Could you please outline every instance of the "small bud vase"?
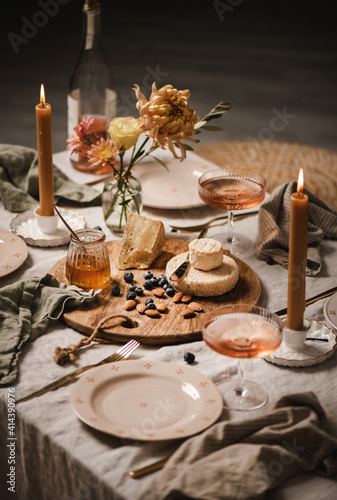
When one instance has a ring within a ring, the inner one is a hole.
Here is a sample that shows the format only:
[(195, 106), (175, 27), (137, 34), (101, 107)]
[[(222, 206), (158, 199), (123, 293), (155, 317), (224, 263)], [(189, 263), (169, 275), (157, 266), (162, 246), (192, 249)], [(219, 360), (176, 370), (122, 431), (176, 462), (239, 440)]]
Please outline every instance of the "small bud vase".
[(130, 213), (141, 214), (143, 205), (142, 200), (142, 190), (140, 182), (134, 177), (132, 176), (124, 177), (116, 177), (110, 180), (105, 183), (102, 195), (102, 204), (105, 223), (112, 233), (122, 235), (124, 231), (128, 214)]

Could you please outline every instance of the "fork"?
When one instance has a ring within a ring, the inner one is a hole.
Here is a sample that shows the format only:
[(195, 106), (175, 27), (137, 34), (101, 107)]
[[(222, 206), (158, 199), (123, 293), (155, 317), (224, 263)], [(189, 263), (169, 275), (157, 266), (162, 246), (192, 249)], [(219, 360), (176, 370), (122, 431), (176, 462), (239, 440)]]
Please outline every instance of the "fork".
[(68, 383), (76, 379), (79, 375), (88, 370), (95, 367), (112, 362), (124, 360), (128, 358), (140, 344), (135, 340), (133, 339), (119, 349), (113, 354), (95, 364), (83, 366), (40, 389), (16, 401), (16, 404), (29, 400), (44, 394), (59, 387)]
[[(197, 225), (191, 226), (184, 226), (186, 227), (170, 225), (170, 227), (174, 230), (184, 232), (196, 232), (201, 231), (210, 227), (212, 223), (218, 221), (222, 220), (227, 221), (228, 217), (227, 215), (223, 216), (219, 216), (209, 220), (208, 222)], [(259, 212), (257, 211), (253, 211), (248, 213), (236, 215), (234, 216), (235, 220), (239, 220), (248, 217), (255, 215)]]

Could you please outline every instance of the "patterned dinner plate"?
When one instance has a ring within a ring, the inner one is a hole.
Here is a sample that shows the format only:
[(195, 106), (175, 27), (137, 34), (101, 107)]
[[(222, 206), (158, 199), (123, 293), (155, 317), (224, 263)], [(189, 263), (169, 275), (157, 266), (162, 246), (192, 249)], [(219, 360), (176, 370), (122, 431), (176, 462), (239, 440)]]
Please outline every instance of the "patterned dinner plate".
[(0, 277), (6, 276), (14, 271), (20, 267), (25, 261), (28, 255), (28, 250), (26, 245), (24, 241), (19, 237), (10, 232), (0, 228)]
[(223, 409), (223, 398), (212, 381), (191, 367), (162, 362), (157, 362), (142, 360), (116, 362), (100, 366), (83, 375), (73, 387), (70, 398), (71, 405), (78, 418), (90, 426), (100, 431), (127, 439), (152, 441), (177, 439), (197, 434), (211, 425), (219, 418)]

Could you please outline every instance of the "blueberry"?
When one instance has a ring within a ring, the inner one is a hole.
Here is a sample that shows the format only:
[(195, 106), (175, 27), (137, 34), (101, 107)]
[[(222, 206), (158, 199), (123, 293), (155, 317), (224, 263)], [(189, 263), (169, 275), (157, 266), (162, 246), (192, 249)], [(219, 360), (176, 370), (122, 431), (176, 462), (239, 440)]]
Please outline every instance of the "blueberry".
[(173, 297), (174, 296), (176, 292), (175, 291), (172, 287), (167, 287), (165, 290), (167, 295), (170, 297)]
[(195, 356), (194, 354), (190, 352), (186, 352), (184, 355), (184, 359), (188, 364), (192, 364), (195, 360)]
[(135, 300), (136, 298), (136, 293), (134, 292), (130, 292), (126, 295), (126, 299), (129, 300)]
[(92, 229), (96, 229), (102, 231), (102, 230), (101, 226), (98, 225), (96, 226)]
[(131, 292), (135, 292), (137, 287), (136, 285), (130, 285), (129, 288), (130, 293)]
[(152, 285), (151, 281), (149, 280), (145, 280), (143, 284), (143, 285), (146, 290), (151, 290), (153, 286)]
[(136, 287), (134, 291), (135, 292), (137, 296), (142, 296), (144, 292), (142, 288), (140, 287)]
[(159, 279), (159, 286), (163, 288), (164, 288), (165, 285), (169, 285), (168, 281), (167, 280), (166, 276), (165, 276)]
[(124, 274), (124, 278), (125, 282), (129, 283), (133, 283), (132, 282), (134, 278), (134, 276), (132, 272), (127, 272)]
[(149, 298), (145, 300), (145, 305), (147, 305), (151, 303), (153, 303), (153, 299), (151, 298)]
[(276, 262), (272, 257), (268, 257), (266, 261), (268, 265), (272, 265), (276, 264)]
[(157, 287), (159, 286), (159, 282), (157, 278), (156, 277), (152, 277), (150, 280), (150, 283), (151, 281), (153, 287)]
[(120, 288), (116, 286), (115, 286), (111, 288), (111, 291), (112, 295), (117, 296), (119, 296), (120, 292)]
[(170, 284), (168, 283), (166, 284), (165, 284), (161, 287), (165, 290), (168, 288), (172, 288)]
[(161, 274), (158, 276), (158, 280), (164, 278), (166, 278), (166, 275), (165, 274)]
[(146, 271), (148, 272), (145, 272), (143, 276), (144, 276), (145, 280), (148, 280), (152, 278), (153, 277), (153, 273), (150, 271)]
[(156, 305), (152, 302), (151, 302), (147, 304), (147, 309), (156, 309)]

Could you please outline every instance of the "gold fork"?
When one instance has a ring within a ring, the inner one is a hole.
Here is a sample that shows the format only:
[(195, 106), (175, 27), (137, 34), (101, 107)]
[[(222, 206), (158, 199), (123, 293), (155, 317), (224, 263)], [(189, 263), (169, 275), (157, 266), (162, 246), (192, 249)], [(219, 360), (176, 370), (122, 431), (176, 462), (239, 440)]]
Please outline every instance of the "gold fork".
[[(197, 225), (191, 226), (178, 226), (170, 225), (170, 227), (174, 230), (184, 232), (197, 232), (201, 231), (210, 227), (212, 223), (218, 221), (222, 220), (227, 221), (228, 217), (227, 215), (223, 216), (216, 217), (208, 221), (208, 222)], [(257, 211), (253, 211), (248, 213), (236, 215), (234, 216), (235, 220), (238, 220), (255, 215), (259, 212)]]
[(128, 358), (140, 344), (135, 340), (132, 339), (126, 344), (119, 349), (113, 354), (95, 364), (84, 366), (74, 371), (38, 390), (16, 401), (16, 404), (26, 401), (44, 394), (59, 387), (68, 383), (74, 380), (81, 374), (86, 371), (90, 369), (107, 363), (124, 360)]

